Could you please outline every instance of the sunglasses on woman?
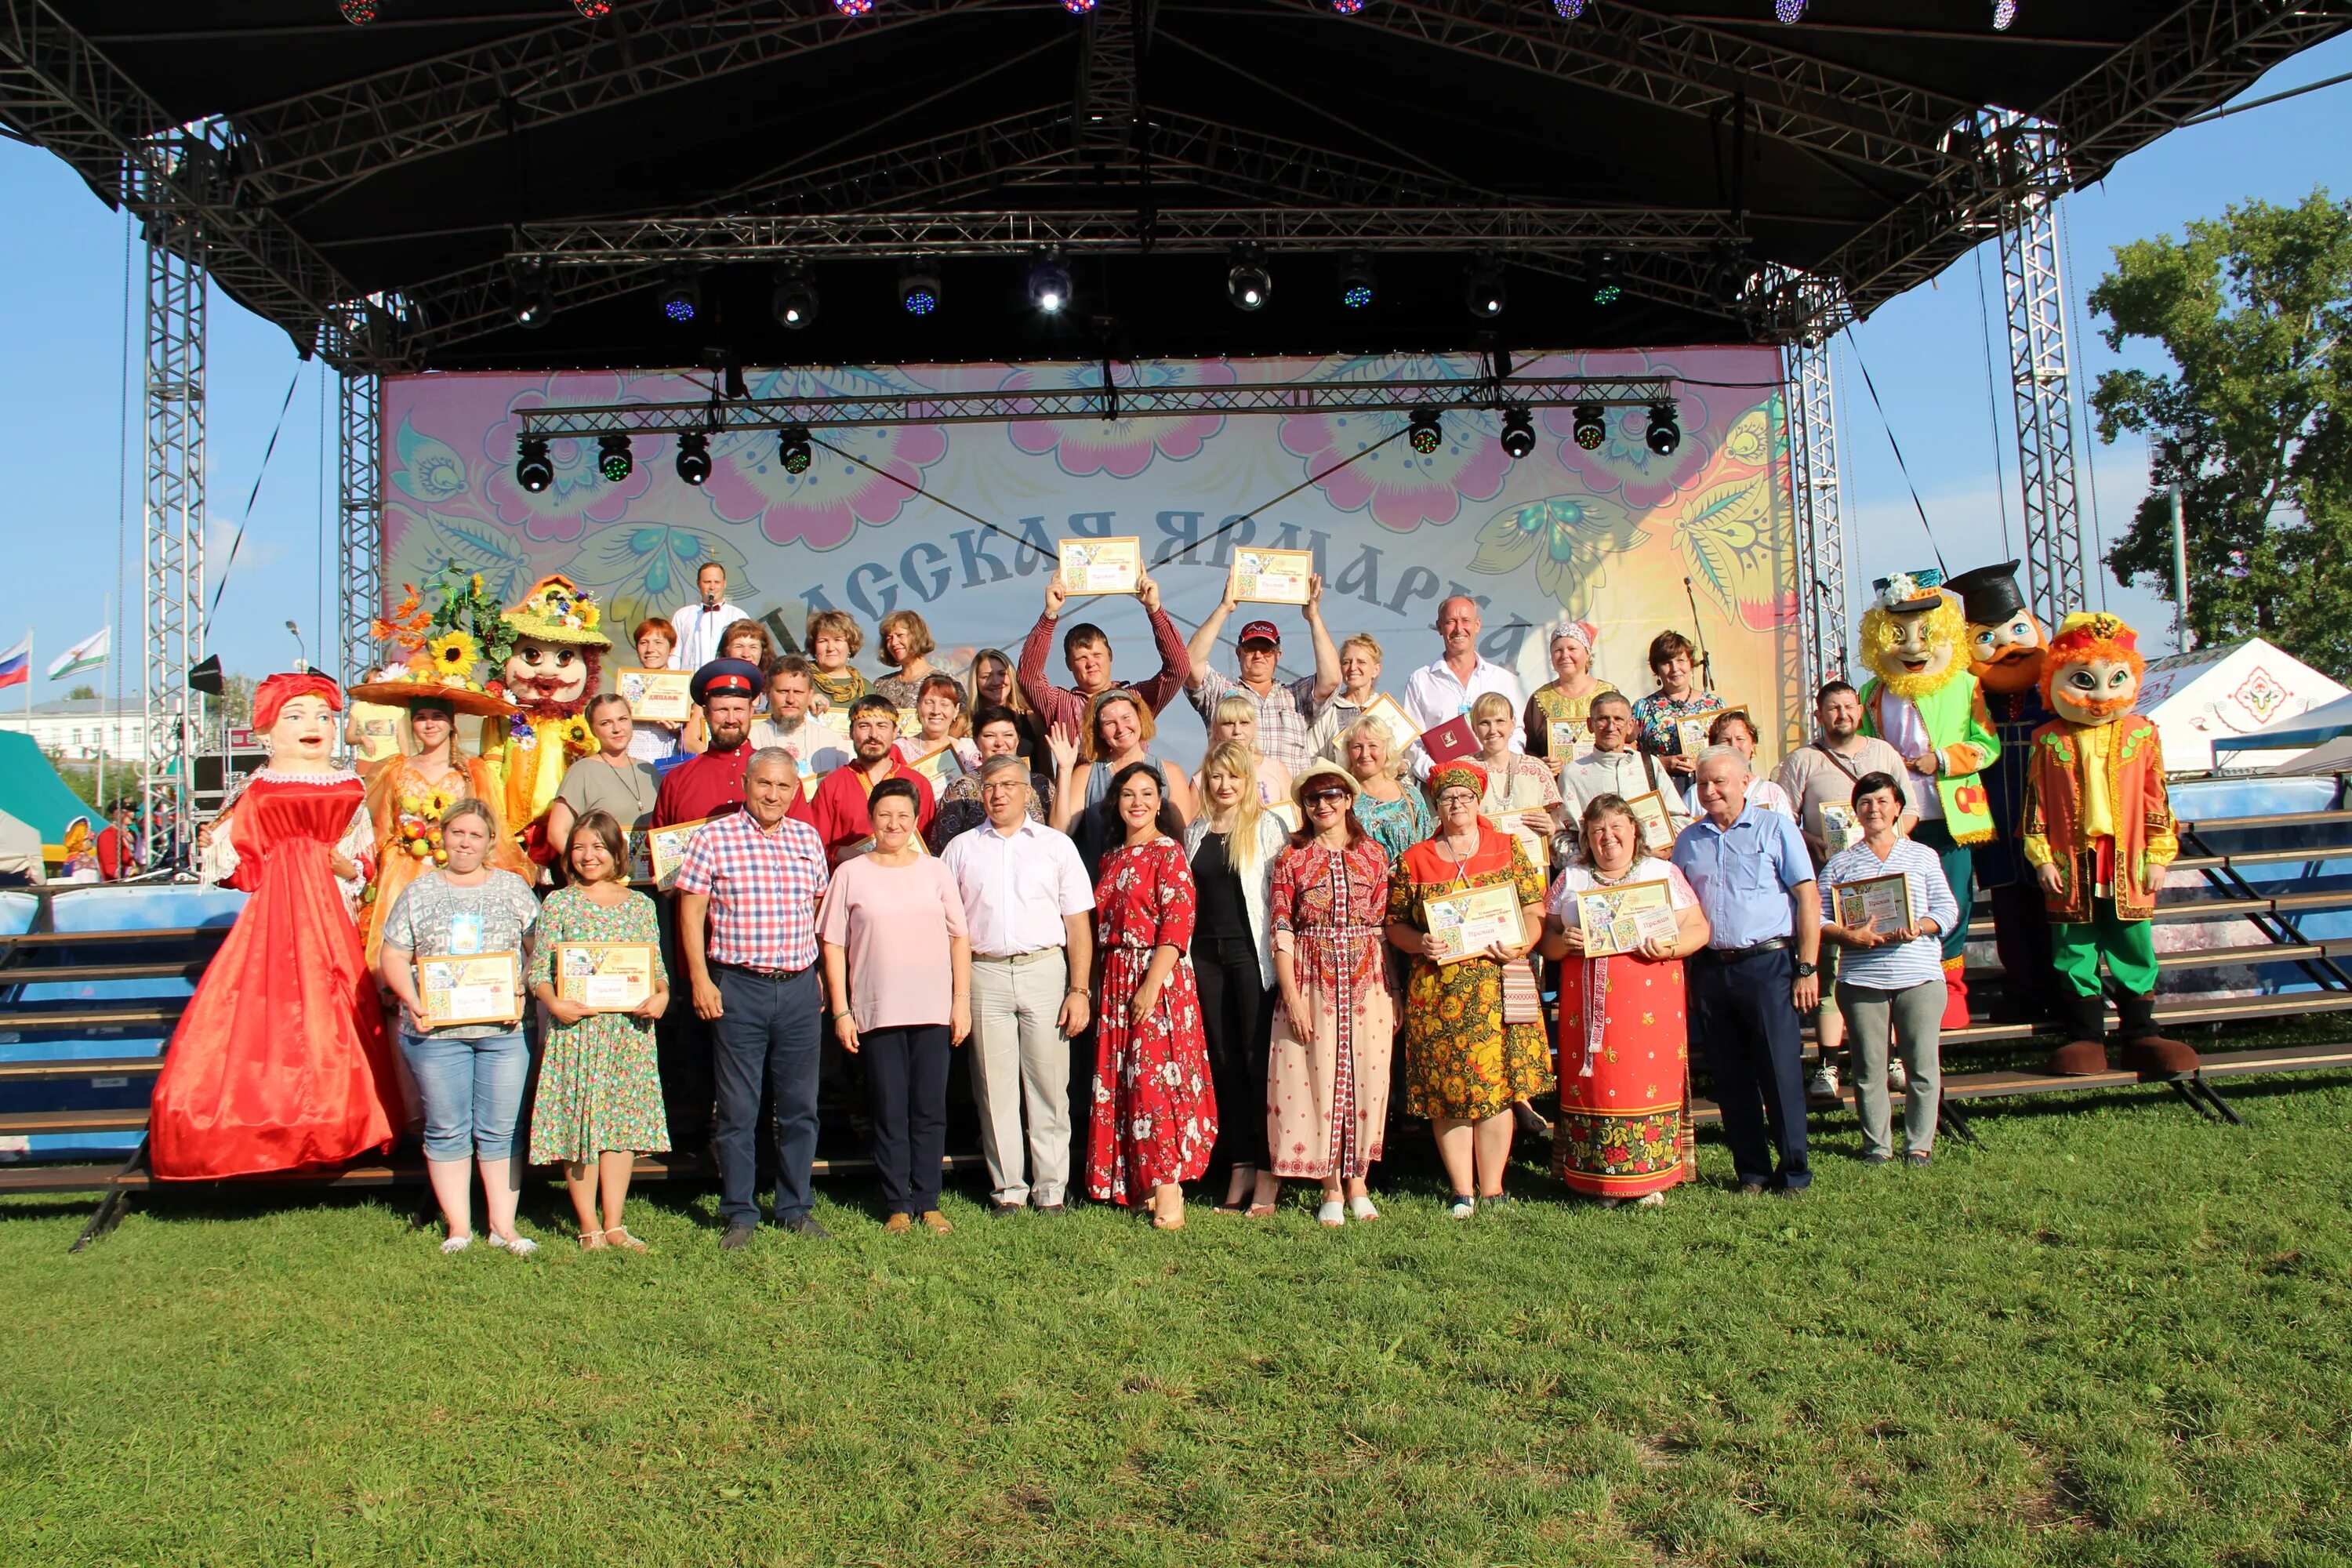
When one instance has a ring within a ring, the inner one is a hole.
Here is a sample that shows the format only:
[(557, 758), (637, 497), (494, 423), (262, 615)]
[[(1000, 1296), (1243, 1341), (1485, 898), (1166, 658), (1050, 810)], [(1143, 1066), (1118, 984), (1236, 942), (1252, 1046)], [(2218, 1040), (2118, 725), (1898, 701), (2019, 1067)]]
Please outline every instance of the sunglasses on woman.
[(1306, 791), (1301, 798), (1307, 804), (1312, 805), (1327, 802), (1346, 800), (1349, 792), (1337, 786)]

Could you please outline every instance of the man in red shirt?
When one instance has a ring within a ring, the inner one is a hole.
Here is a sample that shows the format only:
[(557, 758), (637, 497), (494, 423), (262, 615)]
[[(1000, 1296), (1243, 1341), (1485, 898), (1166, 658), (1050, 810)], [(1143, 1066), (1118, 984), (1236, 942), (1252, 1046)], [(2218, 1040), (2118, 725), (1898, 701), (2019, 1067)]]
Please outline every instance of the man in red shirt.
[[(1112, 650), (1105, 632), (1090, 622), (1071, 626), (1063, 637), (1065, 657), (1075, 688), (1056, 687), (1045, 679), (1045, 659), (1066, 595), (1058, 569), (1047, 576), (1045, 610), (1024, 640), (1016, 674), (1021, 687), (1045, 728), (1066, 728), (1074, 735), (1083, 734), (1087, 707), (1091, 699), (1112, 686)], [(1159, 673), (1130, 687), (1156, 716), (1183, 689), (1191, 668), (1186, 641), (1161, 607), (1159, 584), (1146, 573), (1139, 574), (1136, 595), (1145, 607), (1161, 662)]]
[(858, 699), (850, 708), (850, 738), (856, 760), (824, 775), (810, 803), (810, 822), (825, 844), (829, 867), (857, 856), (871, 847), (872, 828), (866, 805), (873, 790), (889, 777), (910, 780), (918, 796), (918, 833), (927, 832), (934, 813), (934, 797), (929, 780), (896, 758), (897, 710), (888, 700), (876, 693)]
[[(693, 700), (702, 707), (710, 738), (708, 750), (670, 768), (660, 781), (651, 825), (659, 827), (726, 815), (744, 807), (745, 771), (755, 749), (747, 743), (752, 721), (752, 701), (761, 684), (759, 668), (744, 660), (723, 658), (710, 661), (697, 670), (690, 686)], [(811, 823), (805, 791), (796, 795), (788, 816)]]

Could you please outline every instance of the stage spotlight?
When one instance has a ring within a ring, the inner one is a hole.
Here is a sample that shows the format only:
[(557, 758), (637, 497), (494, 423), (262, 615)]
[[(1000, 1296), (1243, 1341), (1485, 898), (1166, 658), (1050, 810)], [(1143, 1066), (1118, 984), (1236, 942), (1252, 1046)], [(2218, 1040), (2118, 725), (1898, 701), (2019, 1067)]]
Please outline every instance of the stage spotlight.
[(1552, 0), (1554, 11), (1561, 20), (1571, 21), (1579, 19), (1583, 13), (1586, 0)]
[(839, 15), (845, 17), (860, 17), (870, 14), (874, 8), (875, 0), (833, 0), (834, 7)]
[(1229, 299), (1236, 309), (1255, 312), (1270, 300), (1273, 284), (1263, 250), (1254, 244), (1236, 247), (1232, 254), (1226, 283)]
[(677, 268), (668, 273), (659, 297), (660, 308), (665, 318), (674, 323), (683, 325), (694, 323), (701, 314), (702, 301), (700, 281), (698, 272), (689, 268)]
[(1500, 443), (1507, 454), (1515, 460), (1526, 459), (1535, 447), (1535, 437), (1528, 411), (1519, 405), (1506, 409)]
[(544, 273), (535, 268), (518, 271), (515, 280), (514, 314), (517, 325), (527, 330), (535, 330), (544, 327), (551, 318), (553, 311), (551, 298)]
[(1343, 307), (1352, 310), (1361, 310), (1372, 304), (1377, 295), (1376, 277), (1370, 260), (1361, 251), (1349, 254), (1339, 270), (1339, 300)]
[(549, 489), (554, 481), (554, 469), (549, 455), (549, 442), (544, 438), (525, 437), (519, 441), (519, 455), (516, 467), (516, 481), (527, 493), (537, 494)]
[(1097, 0), (1060, 0), (1060, 4), (1066, 12), (1075, 16), (1084, 16), (1093, 12), (1097, 7)]
[(1675, 406), (1670, 403), (1663, 403), (1651, 406), (1645, 436), (1645, 443), (1651, 451), (1660, 456), (1670, 456), (1678, 448), (1682, 438)]
[(1048, 247), (1031, 262), (1026, 278), (1027, 293), (1031, 304), (1042, 313), (1057, 314), (1067, 306), (1072, 297), (1072, 281), (1069, 269), (1058, 247)]
[(689, 486), (701, 487), (710, 476), (712, 464), (709, 450), (709, 437), (702, 432), (689, 432), (679, 435), (676, 466), (677, 476)]
[(1805, 8), (1806, 0), (1775, 0), (1774, 9), (1776, 17), (1782, 26), (1792, 26), (1801, 19)]
[(1465, 280), (1465, 305), (1474, 316), (1489, 319), (1499, 316), (1506, 308), (1507, 297), (1500, 269), (1491, 262), (1479, 262), (1470, 268)]
[(1417, 408), (1412, 413), (1407, 437), (1408, 444), (1415, 453), (1426, 456), (1435, 453), (1443, 444), (1444, 438), (1439, 412), (1435, 408), (1424, 405)]
[(1606, 441), (1606, 413), (1602, 405), (1580, 405), (1573, 409), (1572, 437), (1579, 448), (1589, 451), (1598, 449)]
[(2016, 17), (2019, 0), (1995, 0), (1992, 16), (1992, 26), (1996, 30), (2006, 31), (2011, 27)]
[(583, 18), (593, 20), (608, 16), (612, 8), (611, 0), (573, 0), (574, 8)]
[(599, 470), (608, 482), (618, 483), (629, 479), (634, 468), (629, 438), (626, 435), (614, 433), (599, 437)]
[(341, 0), (340, 10), (344, 19), (353, 26), (365, 26), (374, 22), (379, 13), (375, 0)]
[(798, 476), (806, 472), (813, 463), (813, 449), (808, 430), (804, 426), (792, 426), (783, 428), (780, 433), (780, 459), (782, 467), (788, 474)]
[(819, 304), (818, 296), (804, 268), (796, 265), (782, 272), (772, 298), (772, 311), (776, 322), (789, 330), (799, 331), (807, 329), (816, 318)]
[(1364, 9), (1365, 0), (1330, 0), (1332, 9), (1339, 15), (1351, 16), (1359, 14)]
[(940, 281), (934, 274), (919, 271), (910, 271), (901, 275), (898, 283), (898, 295), (903, 308), (908, 315), (922, 317), (934, 313), (940, 306), (941, 292)]
[(1591, 301), (1596, 306), (1605, 308), (1615, 304), (1622, 299), (1623, 292), (1621, 265), (1615, 252), (1604, 249), (1592, 254), (1588, 259), (1586, 268), (1586, 284)]

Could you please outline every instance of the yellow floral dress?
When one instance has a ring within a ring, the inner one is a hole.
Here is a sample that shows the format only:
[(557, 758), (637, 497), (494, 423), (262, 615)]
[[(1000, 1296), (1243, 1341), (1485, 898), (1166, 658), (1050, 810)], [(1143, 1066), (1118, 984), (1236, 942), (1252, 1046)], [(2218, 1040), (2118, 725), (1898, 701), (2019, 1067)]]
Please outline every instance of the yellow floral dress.
[[(1549, 1055), (1541, 1023), (1506, 1024), (1503, 965), (1483, 956), (1444, 966), (1416, 956), (1407, 983), (1403, 1034), (1406, 1060), (1406, 1110), (1411, 1114), (1435, 1119), (1480, 1121), (1506, 1112), (1516, 1100), (1540, 1094), (1550, 1087)], [(1508, 882), (1522, 908), (1543, 904), (1543, 882), (1517, 841), (1482, 824), (1478, 849), (1459, 867), (1441, 852), (1434, 838), (1414, 845), (1398, 863), (1391, 880), (1387, 921), (1426, 931), (1426, 900), (1437, 895)]]

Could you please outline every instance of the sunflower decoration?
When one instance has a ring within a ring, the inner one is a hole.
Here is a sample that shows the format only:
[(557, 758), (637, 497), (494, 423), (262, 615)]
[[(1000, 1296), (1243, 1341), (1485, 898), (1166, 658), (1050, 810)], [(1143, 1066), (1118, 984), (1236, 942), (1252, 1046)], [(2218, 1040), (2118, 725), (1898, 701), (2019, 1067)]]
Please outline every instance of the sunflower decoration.
[(584, 754), (596, 749), (594, 737), (583, 715), (574, 715), (564, 722), (562, 731), (562, 742), (567, 750), (574, 753)]
[(461, 630), (449, 630), (426, 640), (425, 648), (431, 658), (433, 668), (445, 679), (454, 677), (462, 684), (470, 684), (471, 674), (480, 657), (478, 646), (472, 635)]

